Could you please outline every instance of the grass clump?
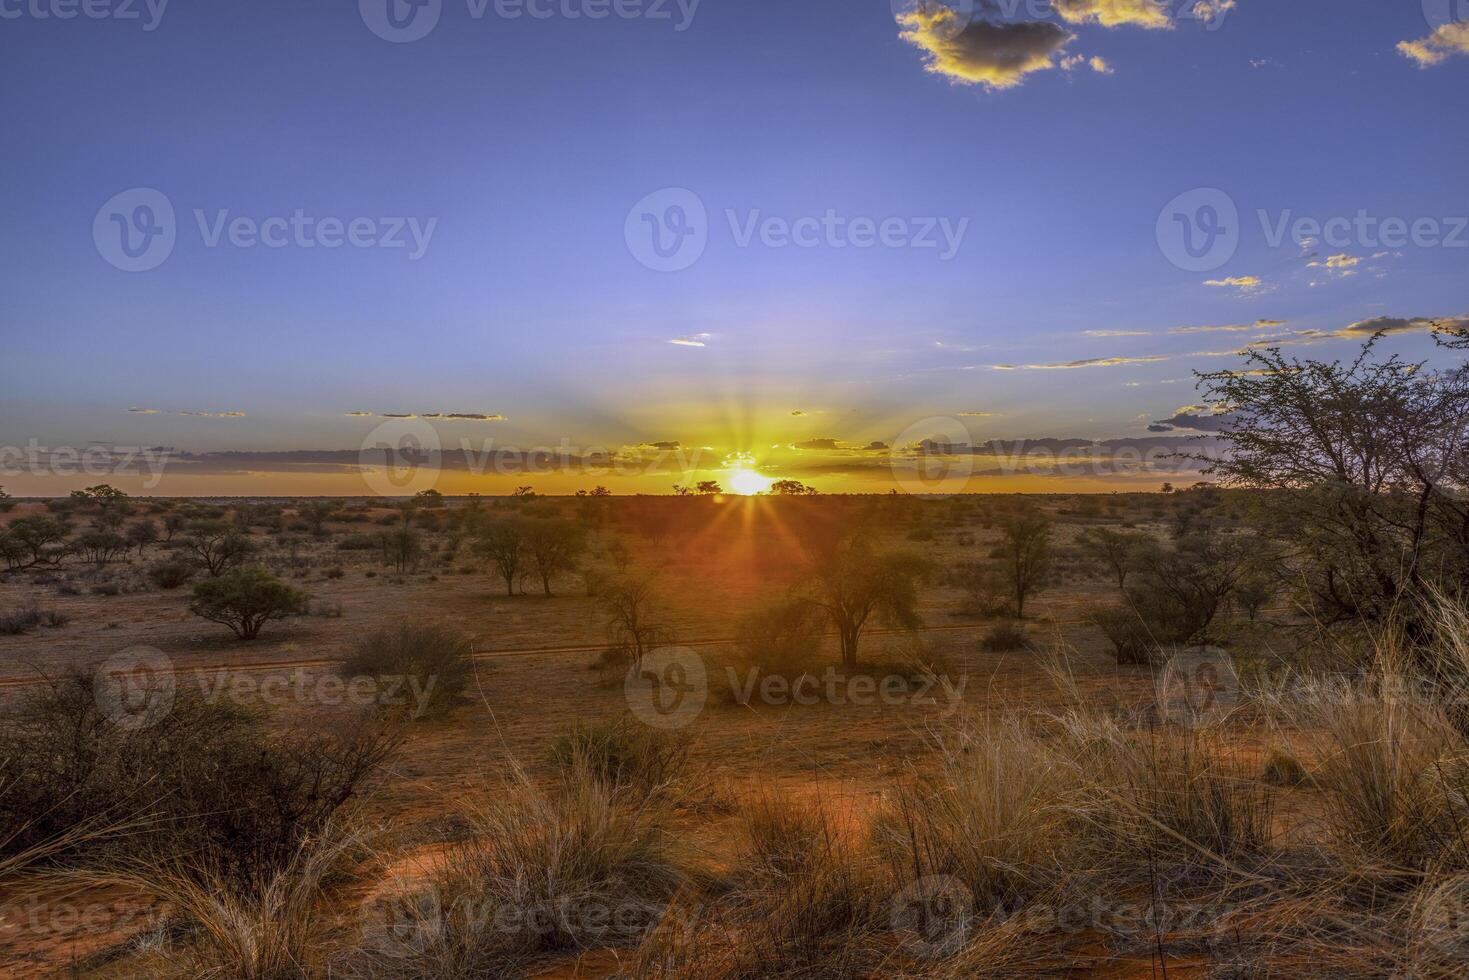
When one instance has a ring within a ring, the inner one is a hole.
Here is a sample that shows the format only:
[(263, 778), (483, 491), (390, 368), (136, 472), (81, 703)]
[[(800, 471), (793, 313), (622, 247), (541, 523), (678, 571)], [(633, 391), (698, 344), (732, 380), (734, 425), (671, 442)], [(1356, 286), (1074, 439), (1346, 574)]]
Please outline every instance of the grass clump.
[(421, 626), (406, 623), (370, 634), (360, 640), (338, 669), (343, 678), (370, 677), (376, 681), (380, 700), (386, 705), (390, 699), (411, 704), (413, 718), (442, 716), (450, 711), (460, 700), (473, 674), (472, 644), (466, 637), (452, 630), (432, 625)]

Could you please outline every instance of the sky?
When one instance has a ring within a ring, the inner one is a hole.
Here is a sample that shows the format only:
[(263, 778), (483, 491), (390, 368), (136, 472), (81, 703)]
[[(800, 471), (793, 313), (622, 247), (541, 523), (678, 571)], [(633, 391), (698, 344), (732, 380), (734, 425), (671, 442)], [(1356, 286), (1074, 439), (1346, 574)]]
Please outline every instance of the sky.
[[(7, 179), (0, 183), (0, 484), (16, 495), (57, 493), (105, 480), (139, 493), (377, 493), (362, 447), (422, 444), (443, 492), (569, 491), (603, 482), (615, 492), (653, 491), (743, 468), (836, 491), (883, 488), (924, 462), (910, 447), (1009, 440), (1174, 440), (1202, 431), (1192, 371), (1236, 366), (1247, 343), (1282, 343), (1299, 356), (1342, 358), (1379, 327), (1389, 350), (1442, 363), (1428, 328), (1468, 316), (1469, 0), (1052, 0), (697, 0), (255, 0), (0, 0), (0, 122)], [(1150, 467), (996, 465), (964, 460), (964, 489), (1154, 489), (1167, 476)], [(525, 475), (500, 464), (533, 447), (554, 448), (557, 462)], [(142, 450), (170, 452), (162, 480), (137, 462)], [(605, 453), (630, 465), (600, 471), (585, 464)]]

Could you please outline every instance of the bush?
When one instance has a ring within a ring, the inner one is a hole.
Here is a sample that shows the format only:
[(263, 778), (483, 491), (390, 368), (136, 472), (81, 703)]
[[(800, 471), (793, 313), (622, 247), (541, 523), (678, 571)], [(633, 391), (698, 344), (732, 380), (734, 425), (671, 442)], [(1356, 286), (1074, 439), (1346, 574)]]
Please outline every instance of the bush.
[(102, 678), (79, 672), (50, 682), (0, 725), (0, 825), (13, 829), (0, 843), (0, 853), (10, 854), (83, 828), (119, 830), (119, 835), (86, 843), (91, 852), (166, 863), (182, 855), (234, 888), (249, 890), (286, 864), (304, 839), (322, 829), (396, 747), (397, 738), (384, 729), (358, 722), (329, 732), (305, 727), (274, 735), (261, 717), (229, 700), (210, 701), (181, 683), (166, 700), (167, 683), (155, 677), (135, 690), (139, 704), (167, 707), (156, 715), (128, 715), (121, 724), (104, 706), (114, 703), (98, 695)]
[(579, 767), (564, 771), (555, 786), (543, 792), (517, 766), (497, 790), (474, 803), (469, 817), (475, 836), (452, 849), (432, 877), (428, 896), (408, 895), (393, 903), (392, 920), (407, 928), (395, 929), (362, 972), (380, 976), (390, 968), (400, 976), (522, 976), (533, 958), (543, 953), (599, 947), (636, 946), (661, 918), (665, 907), (687, 878), (672, 856), (665, 812), (653, 804), (618, 800), (602, 781)]
[(1013, 623), (997, 623), (980, 639), (980, 648), (987, 652), (1009, 652), (1026, 648), (1028, 644), (1028, 639), (1024, 629)]
[(413, 718), (442, 715), (457, 704), (473, 673), (472, 646), (467, 637), (442, 627), (405, 624), (376, 632), (360, 640), (351, 654), (337, 669), (343, 677), (369, 676), (378, 679), (380, 691), (385, 698), (389, 693), (385, 678), (401, 679), (398, 693), (414, 698)]
[(672, 734), (650, 728), (624, 716), (611, 723), (577, 723), (553, 742), (549, 751), (550, 759), (564, 772), (583, 771), (613, 790), (634, 789), (645, 797), (668, 790), (684, 773), (692, 746), (689, 741)]
[(1153, 654), (1156, 646), (1149, 627), (1131, 606), (1120, 604), (1109, 606), (1094, 606), (1086, 612), (1086, 618), (1100, 629), (1111, 645), (1118, 665), (1150, 665), (1153, 661)]
[(147, 571), (147, 576), (154, 585), (163, 590), (171, 590), (179, 588), (191, 581), (193, 577), (193, 569), (188, 563), (174, 559), (170, 559), (150, 566)]
[(43, 617), (40, 611), (33, 606), (0, 614), (0, 635), (22, 635), (42, 624)]
[(233, 570), (195, 585), (190, 610), (202, 618), (227, 626), (242, 640), (254, 640), (266, 622), (304, 613), (308, 602), (308, 594), (283, 583), (261, 567), (248, 567)]

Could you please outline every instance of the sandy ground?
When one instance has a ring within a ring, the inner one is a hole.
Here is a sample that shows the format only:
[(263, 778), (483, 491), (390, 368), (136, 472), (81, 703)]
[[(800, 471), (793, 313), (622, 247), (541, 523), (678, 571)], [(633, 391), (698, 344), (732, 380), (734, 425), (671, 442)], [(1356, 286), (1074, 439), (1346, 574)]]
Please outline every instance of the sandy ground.
[[(247, 644), (187, 612), (187, 589), (106, 596), (86, 594), (86, 569), (71, 562), (60, 571), (83, 586), (83, 595), (65, 595), (27, 575), (11, 575), (0, 587), (0, 610), (34, 604), (69, 617), (65, 626), (0, 638), (0, 698), (21, 697), (25, 680), (95, 663), (140, 643), (161, 650), (179, 671), (180, 684), (212, 685), (229, 676), (214, 669), (250, 666), (254, 678), (293, 677), (294, 693), (276, 708), (280, 723), (327, 714), (334, 708), (317, 703), (327, 667), (291, 668), (291, 663), (339, 659), (366, 632), (404, 620), (451, 625), (472, 637), (479, 652), (540, 650), (479, 660), (472, 697), (445, 719), (415, 723), (407, 746), (380, 776), (367, 812), (408, 839), (432, 840), (462, 796), (494, 783), (514, 758), (534, 772), (546, 772), (546, 746), (577, 720), (612, 719), (627, 710), (623, 690), (589, 667), (593, 648), (606, 640), (605, 616), (577, 575), (557, 581), (558, 596), (504, 595), (504, 584), (466, 552), (398, 579), (367, 553), (334, 551), (330, 542), (306, 546), (307, 569), (292, 583), (311, 591), (314, 608), (328, 612), (269, 625), (261, 639)], [(931, 732), (965, 713), (1044, 703), (1056, 697), (1037, 652), (983, 653), (977, 640), (989, 625), (965, 610), (959, 591), (933, 583), (923, 593), (919, 612), (930, 631), (918, 634), (929, 651), (946, 659), (967, 684), (956, 702), (940, 692), (933, 705), (896, 704), (741, 707), (712, 700), (693, 725), (696, 763), (732, 798), (775, 789), (821, 798), (860, 815), (876, 803), (897, 769), (923, 757)], [(730, 533), (713, 541), (647, 543), (630, 537), (637, 565), (661, 568), (665, 619), (676, 642), (732, 637), (738, 615), (787, 589), (791, 576), (762, 535)], [(0, 904), (0, 973), (19, 976), (57, 971), (146, 928), (150, 909), (119, 893), (13, 898)], [(1084, 605), (1110, 593), (1105, 574), (1070, 555), (1077, 534), (1094, 520), (1069, 521), (1059, 513), (1056, 534), (1065, 574), (1028, 609), (1028, 629), (1037, 647), (1068, 648), (1084, 683), (1100, 696), (1136, 701), (1152, 689), (1150, 673), (1114, 667), (1099, 635), (1080, 621)], [(943, 564), (984, 557), (996, 532), (962, 524), (938, 528), (933, 541), (892, 540)], [(686, 845), (714, 861), (728, 836), (725, 817), (714, 814), (688, 830)], [(616, 966), (615, 958), (597, 953), (559, 965), (549, 976), (600, 976)], [(914, 639), (888, 634), (868, 640), (863, 658), (881, 662), (888, 647)], [(96, 910), (93, 919), (45, 911), (64, 906)], [(379, 530), (370, 525), (332, 528), (335, 536)], [(341, 579), (322, 574), (333, 563), (343, 566)], [(590, 564), (607, 564), (594, 546)], [(419, 859), (409, 851), (400, 873)], [(39, 511), (25, 505), (6, 517)], [(700, 647), (717, 659), (718, 646)]]

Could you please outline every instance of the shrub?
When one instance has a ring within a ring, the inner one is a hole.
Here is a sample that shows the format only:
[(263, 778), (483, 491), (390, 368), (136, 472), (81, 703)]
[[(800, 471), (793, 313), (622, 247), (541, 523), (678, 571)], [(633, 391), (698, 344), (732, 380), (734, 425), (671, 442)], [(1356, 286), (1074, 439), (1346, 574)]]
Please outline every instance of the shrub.
[(1086, 611), (1086, 618), (1100, 629), (1111, 645), (1118, 665), (1147, 665), (1152, 663), (1156, 646), (1148, 626), (1141, 617), (1129, 604), (1119, 604), (1107, 606), (1095, 606)]
[(260, 716), (228, 700), (210, 701), (181, 683), (167, 702), (168, 684), (157, 677), (135, 690), (141, 705), (163, 705), (167, 710), (119, 720), (104, 707), (114, 703), (98, 695), (101, 678), (79, 672), (50, 682), (0, 725), (0, 825), (16, 829), (0, 843), (0, 852), (9, 854), (84, 827), (120, 829), (122, 834), (86, 844), (92, 853), (164, 861), (184, 854), (210, 875), (246, 892), (287, 864), (303, 840), (322, 829), (396, 747), (398, 739), (388, 730), (359, 721), (328, 731), (307, 727), (272, 734)]
[(181, 587), (193, 579), (193, 569), (188, 563), (174, 559), (170, 559), (153, 565), (149, 567), (146, 574), (151, 582), (160, 589), (171, 590)]
[(0, 614), (0, 635), (23, 635), (43, 623), (43, 615), (35, 606)]
[(805, 602), (781, 601), (766, 605), (741, 617), (736, 626), (737, 656), (741, 666), (759, 668), (763, 674), (774, 674), (793, 680), (818, 668), (823, 624), (819, 609)]
[(563, 771), (582, 770), (613, 790), (634, 789), (645, 797), (667, 791), (683, 776), (692, 746), (690, 742), (673, 734), (649, 728), (626, 716), (609, 723), (586, 723), (579, 721), (552, 743), (549, 752), (551, 760)]
[(1294, 755), (1276, 746), (1267, 755), (1262, 767), (1262, 780), (1271, 785), (1280, 786), (1293, 786), (1300, 785), (1308, 781), (1309, 775), (1300, 761)]
[(242, 640), (254, 640), (266, 622), (300, 614), (306, 610), (307, 594), (284, 583), (260, 567), (247, 567), (233, 570), (195, 585), (190, 610), (202, 618), (227, 626)]
[(1024, 629), (1013, 623), (998, 623), (991, 627), (980, 641), (981, 649), (987, 652), (1008, 652), (1026, 648), (1028, 644), (1028, 639)]
[(403, 681), (398, 693), (415, 698), (413, 717), (436, 716), (448, 712), (457, 704), (473, 673), (472, 646), (467, 637), (442, 627), (404, 624), (368, 635), (358, 642), (352, 653), (337, 669), (343, 677), (369, 676), (378, 679), (380, 691), (386, 696), (389, 692), (383, 679), (394, 678)]
[(581, 948), (636, 945), (661, 918), (664, 907), (687, 878), (670, 854), (665, 812), (653, 804), (618, 800), (601, 780), (579, 768), (566, 769), (553, 787), (542, 791), (517, 766), (495, 791), (469, 803), (474, 837), (454, 847), (431, 877), (431, 899), (397, 904), (425, 910), (423, 928), (397, 930), (413, 938), (383, 951), (383, 959), (403, 976), (523, 976), (528, 960), (540, 954)]

